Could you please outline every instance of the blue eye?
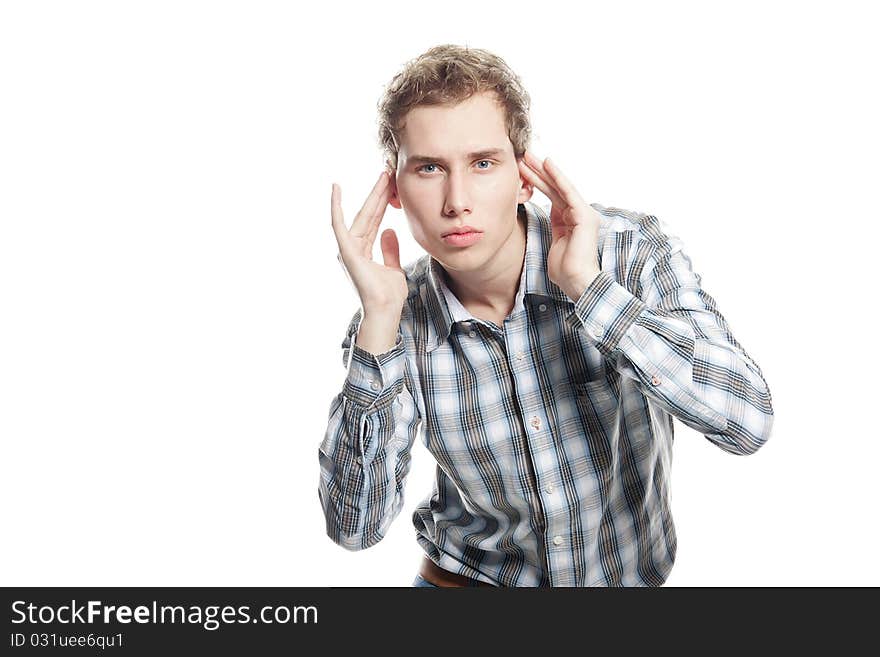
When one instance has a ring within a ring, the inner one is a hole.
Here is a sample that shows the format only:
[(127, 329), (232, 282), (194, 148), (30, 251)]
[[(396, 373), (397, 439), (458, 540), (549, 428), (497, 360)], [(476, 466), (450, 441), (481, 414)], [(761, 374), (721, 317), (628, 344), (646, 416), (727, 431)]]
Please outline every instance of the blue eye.
[[(437, 165), (433, 163), (429, 163), (421, 166), (416, 171), (423, 171), (426, 173), (430, 173), (433, 171), (425, 171), (425, 167), (436, 167)], [(477, 164), (483, 163), (492, 164), (492, 162), (488, 160), (480, 160)], [(492, 167), (481, 167), (480, 166), (481, 170), (486, 170)]]

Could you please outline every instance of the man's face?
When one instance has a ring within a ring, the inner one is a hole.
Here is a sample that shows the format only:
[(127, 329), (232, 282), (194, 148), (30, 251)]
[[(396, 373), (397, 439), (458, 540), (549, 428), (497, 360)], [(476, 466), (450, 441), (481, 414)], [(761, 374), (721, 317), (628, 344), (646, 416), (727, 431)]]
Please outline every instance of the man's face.
[[(504, 109), (496, 102), (494, 93), (477, 94), (455, 106), (421, 106), (414, 108), (406, 115), (400, 141), (397, 170), (392, 177), (392, 195), (389, 201), (393, 207), (404, 210), (415, 241), (449, 270), (474, 271), (481, 268), (507, 244), (517, 226), (517, 205), (528, 200), (532, 194), (532, 186), (522, 179), (507, 132)], [(482, 232), (480, 238), (469, 246), (442, 239), (444, 234), (461, 226), (470, 226)]]

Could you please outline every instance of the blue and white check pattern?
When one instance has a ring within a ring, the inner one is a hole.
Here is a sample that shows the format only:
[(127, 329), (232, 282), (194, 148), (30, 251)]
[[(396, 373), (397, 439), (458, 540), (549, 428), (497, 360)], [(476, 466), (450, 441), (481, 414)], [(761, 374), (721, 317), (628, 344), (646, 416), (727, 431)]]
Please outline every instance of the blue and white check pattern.
[(711, 296), (704, 292), (680, 241), (655, 216), (592, 204), (600, 214), (599, 253), (601, 272), (577, 300), (569, 299), (546, 275), (546, 256), (552, 239), (547, 210), (529, 202), (518, 207), (527, 230), (525, 262), (514, 307), (502, 326), (473, 317), (447, 287), (440, 266), (429, 254), (405, 267), (410, 293), (403, 310), (396, 345), (384, 354), (373, 355), (354, 344), (362, 313), (355, 313), (341, 346), (348, 377), (330, 406), (327, 431), (319, 449), (319, 496), (331, 540), (350, 550), (366, 549), (381, 540), (402, 508), (412, 446), (418, 435), (437, 462), (433, 491), (412, 514), (417, 540), (428, 557), (444, 569), (500, 586), (660, 586), (673, 568), (677, 545), (669, 498), (674, 416), (728, 453), (753, 454), (770, 436), (773, 418), (771, 395), (759, 367), (734, 338)]

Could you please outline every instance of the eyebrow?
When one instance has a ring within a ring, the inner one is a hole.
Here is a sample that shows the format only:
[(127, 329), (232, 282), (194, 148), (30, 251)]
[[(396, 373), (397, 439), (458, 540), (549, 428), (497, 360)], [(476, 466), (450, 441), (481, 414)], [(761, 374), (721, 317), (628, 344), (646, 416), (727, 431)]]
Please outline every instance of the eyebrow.
[[(446, 160), (442, 157), (422, 155), (412, 155), (407, 158), (407, 163), (435, 163), (447, 164)], [(502, 155), (505, 151), (500, 148), (492, 148), (471, 152), (465, 156), (469, 159), (474, 159)]]

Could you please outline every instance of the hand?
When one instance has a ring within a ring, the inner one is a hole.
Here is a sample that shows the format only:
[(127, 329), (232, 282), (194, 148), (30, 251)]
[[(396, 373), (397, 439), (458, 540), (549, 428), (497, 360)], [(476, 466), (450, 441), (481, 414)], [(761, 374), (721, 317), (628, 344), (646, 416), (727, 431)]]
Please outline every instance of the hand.
[(553, 162), (547, 157), (543, 163), (528, 149), (519, 163), (519, 169), (525, 179), (543, 192), (552, 202), (550, 215), (552, 239), (547, 258), (548, 277), (573, 301), (577, 301), (601, 270), (598, 260), (598, 233), (601, 219), (597, 211), (584, 202), (579, 193)]
[(383, 172), (349, 228), (345, 226), (341, 206), (341, 189), (334, 182), (331, 194), (331, 222), (339, 247), (338, 259), (358, 293), (365, 313), (370, 312), (398, 311), (402, 309), (408, 294), (408, 288), (405, 274), (400, 265), (399, 242), (393, 229), (384, 230), (380, 241), (385, 265), (373, 262), (372, 255), (375, 238), (388, 204), (390, 188), (388, 172)]

